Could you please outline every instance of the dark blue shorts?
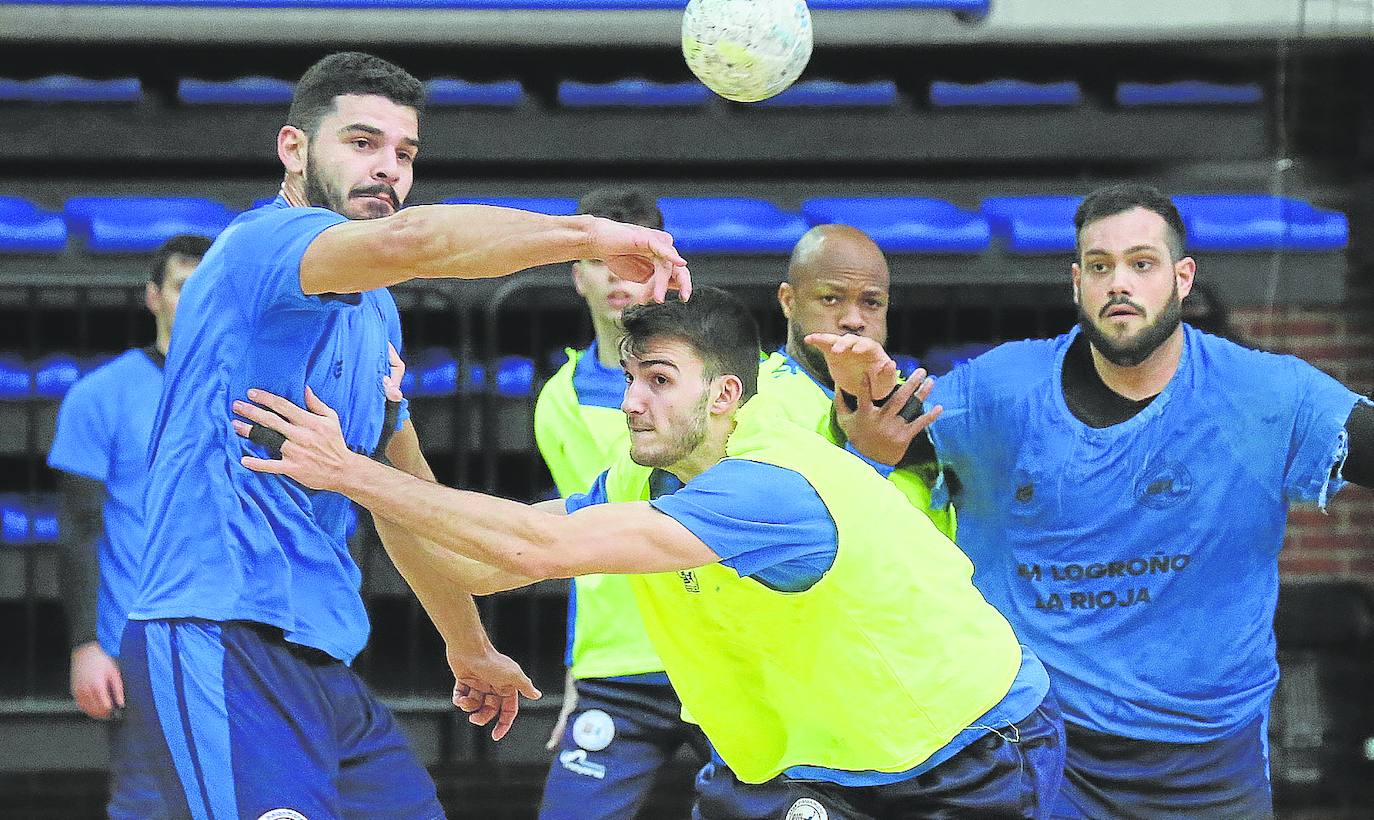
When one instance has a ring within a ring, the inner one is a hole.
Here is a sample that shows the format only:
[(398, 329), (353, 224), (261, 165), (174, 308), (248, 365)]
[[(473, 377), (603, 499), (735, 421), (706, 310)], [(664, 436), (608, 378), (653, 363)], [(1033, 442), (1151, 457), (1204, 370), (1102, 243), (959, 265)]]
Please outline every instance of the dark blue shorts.
[(128, 622), (120, 655), (127, 705), (115, 736), (109, 816), (115, 820), (193, 819), (198, 820), (327, 820), (331, 818), (430, 820), (444, 816), (431, 781), (389, 713), (347, 666), (319, 651), (286, 643), (279, 630), (255, 624), (178, 619)]
[(1067, 751), (1065, 779), (1054, 817), (1069, 820), (1130, 818), (1184, 820), (1265, 820), (1273, 815), (1264, 719), (1260, 716), (1236, 733), (1208, 743), (1180, 744), (1122, 738), (1067, 724)]
[[(681, 703), (669, 684), (598, 679), (577, 680), (578, 706), (571, 714), (548, 775), (539, 820), (589, 820), (633, 818), (645, 804), (659, 774), (681, 747), (688, 746), (701, 761), (710, 759), (709, 745), (698, 727), (681, 719)], [(709, 790), (710, 820), (750, 820), (780, 816), (786, 796), (781, 790), (730, 784), (724, 778)]]
[(990, 732), (926, 773), (893, 784), (863, 787), (849, 787), (818, 781), (786, 780), (793, 794), (786, 818), (827, 818), (831, 820), (957, 820), (969, 818), (1048, 818), (1061, 782), (1064, 763), (1064, 729), (1057, 702), (1051, 692), (1034, 712), (1022, 721)]

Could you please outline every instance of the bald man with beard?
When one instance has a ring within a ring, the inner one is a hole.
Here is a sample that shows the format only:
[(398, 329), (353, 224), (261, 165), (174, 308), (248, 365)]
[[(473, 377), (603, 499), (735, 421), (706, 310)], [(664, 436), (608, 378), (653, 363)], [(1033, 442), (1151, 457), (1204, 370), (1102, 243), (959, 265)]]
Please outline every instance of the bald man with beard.
[[(899, 488), (907, 498), (953, 540), (956, 524), (953, 508), (931, 509), (931, 490), (936, 475), (931, 465), (904, 466), (910, 441), (929, 419), (913, 420), (901, 414), (913, 395), (922, 400), (932, 386), (921, 369), (892, 396), (860, 396), (853, 407), (835, 403), (834, 385), (824, 356), (805, 339), (816, 333), (848, 334), (884, 347), (887, 340), (887, 314), (890, 298), (890, 273), (883, 253), (865, 233), (851, 226), (832, 224), (813, 227), (796, 243), (789, 261), (786, 280), (779, 285), (778, 302), (788, 321), (787, 345), (767, 358), (761, 366), (758, 401), (774, 405), (770, 410), (801, 426), (813, 429), (869, 462)], [(856, 416), (863, 417), (863, 424), (850, 424)], [(837, 423), (832, 423), (831, 407), (835, 407)]]

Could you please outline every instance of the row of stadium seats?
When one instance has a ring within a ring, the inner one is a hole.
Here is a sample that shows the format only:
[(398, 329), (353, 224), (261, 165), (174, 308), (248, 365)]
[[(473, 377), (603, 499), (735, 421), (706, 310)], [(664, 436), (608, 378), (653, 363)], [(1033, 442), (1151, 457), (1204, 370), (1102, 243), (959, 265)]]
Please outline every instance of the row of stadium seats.
[[(530, 11), (544, 10), (563, 11), (602, 10), (677, 10), (685, 7), (688, 0), (24, 0), (32, 4), (78, 6), (87, 5), (203, 7), (275, 8), (396, 9), (495, 10)], [(840, 10), (853, 11), (894, 9), (917, 10), (944, 10), (967, 15), (984, 15), (990, 7), (990, 0), (808, 0), (808, 6), (814, 10)]]
[[(500, 357), (490, 364), (481, 362), (463, 363), (448, 348), (430, 347), (406, 355), (407, 368), (403, 381), (403, 392), (410, 398), (450, 397), (460, 394), (488, 393), (505, 398), (530, 398), (538, 388), (537, 363), (528, 357), (509, 355)], [(52, 353), (30, 363), (13, 353), (0, 353), (0, 401), (39, 399), (60, 400), (77, 380), (113, 358), (112, 354), (80, 357), (65, 353)], [(933, 372), (946, 373), (952, 366), (985, 350), (987, 345), (973, 344), (933, 349), (927, 353), (927, 366)], [(901, 372), (909, 374), (921, 365), (915, 357), (903, 354), (895, 357)], [(568, 360), (565, 350), (555, 350), (546, 363), (551, 372)]]
[(14, 493), (2, 493), (0, 497), (0, 547), (9, 547), (52, 544), (58, 542), (59, 532), (58, 507), (57, 499), (48, 493), (28, 496)]
[[(627, 78), (603, 83), (562, 80), (557, 85), (557, 104), (569, 108), (673, 108), (705, 106), (716, 97), (700, 82), (659, 82), (638, 78)], [(926, 101), (934, 108), (1078, 106), (1086, 99), (1081, 85), (1075, 81), (1037, 83), (1012, 78), (970, 83), (936, 80), (929, 85)], [(1120, 82), (1113, 97), (1119, 107), (1253, 105), (1263, 102), (1265, 92), (1259, 83), (1216, 83), (1197, 78), (1170, 82)], [(97, 80), (62, 75), (26, 80), (0, 79), (0, 102), (115, 102), (132, 103), (142, 101), (145, 92), (138, 77)], [(767, 107), (846, 107), (879, 108), (896, 106), (901, 99), (896, 83), (889, 79), (853, 83), (822, 79), (802, 81), (774, 97), (756, 104)], [(178, 81), (177, 100), (186, 105), (287, 105), (295, 88), (292, 82), (278, 78), (251, 76), (222, 81), (184, 78)], [(530, 98), (518, 79), (482, 82), (439, 77), (425, 83), (428, 103), (433, 106), (518, 107)]]
[[(1068, 196), (1011, 196), (986, 198), (975, 212), (942, 200), (916, 197), (826, 197), (804, 201), (799, 212), (788, 211), (769, 201), (740, 197), (667, 197), (659, 200), (667, 226), (682, 253), (757, 254), (786, 253), (812, 224), (848, 223), (868, 233), (885, 251), (897, 253), (979, 253), (989, 248), (994, 237), (1015, 254), (1047, 254), (1074, 249), (1073, 213), (1080, 199)], [(0, 253), (59, 253), (66, 248), (69, 235), (94, 253), (148, 253), (177, 232), (216, 236), (237, 214), (221, 202), (197, 198), (83, 197), (68, 199), (62, 214), (50, 213), (19, 197), (0, 197)], [(1240, 252), (1273, 251), (1323, 252), (1344, 249), (1349, 236), (1346, 215), (1317, 208), (1305, 201), (1285, 197), (1216, 194), (1174, 196), (1188, 229), (1190, 249), (1201, 251)], [(450, 198), (447, 203), (485, 203), (555, 214), (573, 214), (576, 202), (569, 198), (499, 198)]]

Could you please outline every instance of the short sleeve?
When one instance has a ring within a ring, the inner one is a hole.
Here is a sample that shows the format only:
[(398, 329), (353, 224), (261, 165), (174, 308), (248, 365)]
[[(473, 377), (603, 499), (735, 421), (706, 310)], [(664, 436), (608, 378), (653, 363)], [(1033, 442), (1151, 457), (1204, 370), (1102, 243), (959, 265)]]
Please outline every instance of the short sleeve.
[(1284, 481), (1286, 497), (1294, 503), (1317, 503), (1322, 505), (1344, 485), (1337, 469), (1345, 459), (1348, 443), (1345, 427), (1351, 412), (1362, 398), (1333, 378), (1304, 362), (1293, 357), (1290, 361), (1294, 370), (1292, 381), (1296, 394), (1296, 406)]
[(977, 404), (972, 395), (975, 376), (973, 363), (966, 363), (955, 368), (947, 375), (937, 378), (931, 394), (925, 403), (926, 408), (942, 405), (943, 413), (928, 429), (930, 438), (940, 464), (951, 467), (957, 474), (964, 471), (960, 469), (966, 466), (965, 454), (971, 452), (976, 438), (976, 414)]
[(607, 503), (608, 497), (606, 486), (608, 471), (603, 471), (595, 480), (592, 485), (586, 493), (573, 494), (565, 500), (565, 508), (568, 514), (572, 514), (583, 508)]
[(300, 282), (300, 263), (308, 247), (324, 230), (347, 221), (346, 217), (323, 208), (309, 207), (273, 207), (229, 228), (219, 253), (233, 255), (235, 269), (253, 273), (231, 279), (246, 288), (244, 296), (256, 317), (275, 309), (321, 310), (356, 304), (361, 300), (358, 294), (312, 296), (304, 294)]
[[(837, 528), (826, 506), (810, 483), (799, 473), (778, 466), (740, 459), (726, 459), (691, 481), (674, 494), (662, 496), (650, 502), (657, 509), (682, 524), (742, 577), (764, 575), (781, 567), (805, 573), (813, 584), (833, 562), (838, 542)], [(768, 577), (779, 579), (777, 572)]]
[(103, 482), (108, 480), (113, 455), (115, 427), (107, 416), (103, 407), (97, 381), (82, 380), (76, 383), (68, 393), (60, 405), (55, 434), (47, 462), (52, 468)]

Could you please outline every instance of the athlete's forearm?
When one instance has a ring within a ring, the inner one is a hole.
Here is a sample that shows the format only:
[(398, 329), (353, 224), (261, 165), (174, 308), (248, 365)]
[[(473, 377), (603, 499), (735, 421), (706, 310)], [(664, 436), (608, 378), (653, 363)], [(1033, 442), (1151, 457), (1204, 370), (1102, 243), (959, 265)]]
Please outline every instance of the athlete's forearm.
[(350, 221), (328, 229), (312, 242), (301, 261), (301, 286), (307, 294), (360, 292), (413, 279), (457, 278), (466, 279), (499, 277), (536, 266), (576, 260), (588, 256), (592, 241), (591, 216), (550, 216), (514, 209), (475, 205), (429, 205), (410, 207), (383, 219)]
[(61, 473), (60, 531), (62, 538), (60, 583), (63, 602), (68, 621), (70, 646), (75, 647), (97, 640), (98, 609), (97, 604), (100, 579), (99, 559), (95, 540), (103, 529), (103, 505), (106, 492), (103, 483), (79, 475)]
[(441, 549), (534, 580), (552, 577), (550, 561), (557, 549), (558, 538), (557, 525), (564, 520), (524, 504), (426, 482), (359, 455), (332, 488), (368, 508), (373, 513)]

